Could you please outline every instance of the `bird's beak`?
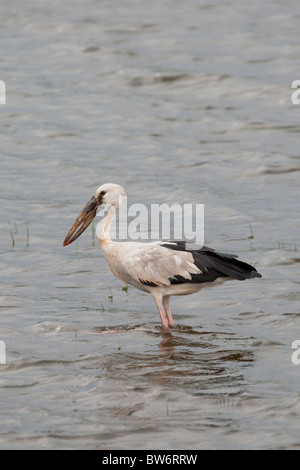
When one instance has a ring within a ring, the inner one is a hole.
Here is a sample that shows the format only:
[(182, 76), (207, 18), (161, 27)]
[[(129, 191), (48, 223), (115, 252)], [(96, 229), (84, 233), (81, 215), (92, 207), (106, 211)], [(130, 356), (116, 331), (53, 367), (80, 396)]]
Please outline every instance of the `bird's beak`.
[(63, 246), (67, 246), (78, 238), (86, 229), (90, 224), (96, 215), (97, 209), (100, 204), (99, 200), (94, 196), (93, 196), (80, 213), (68, 233), (63, 243)]

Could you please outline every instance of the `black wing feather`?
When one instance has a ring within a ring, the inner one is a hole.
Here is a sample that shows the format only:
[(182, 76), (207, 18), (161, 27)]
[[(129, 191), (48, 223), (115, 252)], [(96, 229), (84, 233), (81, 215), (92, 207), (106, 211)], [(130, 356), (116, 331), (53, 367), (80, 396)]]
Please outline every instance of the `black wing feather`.
[(208, 247), (204, 246), (198, 250), (187, 250), (185, 241), (172, 241), (161, 245), (166, 248), (174, 250), (190, 252), (193, 256), (194, 264), (203, 272), (199, 274), (191, 274), (191, 279), (186, 279), (181, 276), (175, 276), (169, 280), (172, 284), (191, 283), (213, 282), (215, 280), (220, 277), (227, 277), (238, 280), (243, 280), (258, 277), (262, 277), (254, 267), (242, 261), (238, 260), (236, 255), (218, 252)]

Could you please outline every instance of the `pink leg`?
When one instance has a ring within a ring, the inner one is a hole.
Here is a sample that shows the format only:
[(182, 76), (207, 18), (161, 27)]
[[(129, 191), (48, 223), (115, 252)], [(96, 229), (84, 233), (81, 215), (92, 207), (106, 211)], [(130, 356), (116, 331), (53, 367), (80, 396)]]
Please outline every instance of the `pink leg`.
[(167, 318), (168, 318), (169, 325), (174, 325), (174, 322), (172, 316), (171, 311), (168, 307), (168, 309), (166, 309)]
[(158, 291), (156, 287), (150, 291), (157, 306), (161, 320), (161, 321), (163, 328), (168, 329), (168, 322), (166, 318), (165, 313), (164, 307), (165, 305), (165, 300), (170, 296), (164, 297), (162, 294), (159, 289)]
[(174, 325), (174, 323), (171, 312), (170, 305), (170, 296), (165, 296), (163, 299), (163, 303), (167, 316), (169, 324), (170, 325)]
[(162, 325), (164, 328), (168, 328), (168, 323), (166, 319), (164, 310), (163, 306), (158, 306), (158, 309), (160, 316), (162, 324)]

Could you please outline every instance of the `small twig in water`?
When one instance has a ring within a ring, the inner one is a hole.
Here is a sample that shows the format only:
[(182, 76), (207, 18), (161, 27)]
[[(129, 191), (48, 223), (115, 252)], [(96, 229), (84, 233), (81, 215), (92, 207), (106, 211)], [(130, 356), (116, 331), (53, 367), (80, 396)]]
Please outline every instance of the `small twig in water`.
[(15, 245), (15, 240), (11, 230), (9, 230), (10, 236), (11, 234), (12, 243), (12, 247), (16, 246)]
[(92, 222), (92, 239), (94, 243), (95, 240), (95, 228), (94, 219)]
[(26, 223), (26, 227), (27, 237), (27, 243), (26, 241), (28, 247), (29, 245), (29, 228), (28, 223)]
[(254, 235), (253, 230), (251, 224), (250, 225), (250, 236), (247, 237), (250, 239), (254, 239)]

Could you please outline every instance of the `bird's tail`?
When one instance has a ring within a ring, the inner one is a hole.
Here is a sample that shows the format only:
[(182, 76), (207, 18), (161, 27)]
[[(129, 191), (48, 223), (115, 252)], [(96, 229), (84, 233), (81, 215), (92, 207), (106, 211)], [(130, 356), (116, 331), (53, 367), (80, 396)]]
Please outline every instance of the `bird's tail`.
[(197, 254), (201, 259), (200, 264), (203, 265), (203, 261), (212, 275), (214, 273), (218, 277), (229, 277), (238, 280), (243, 280), (257, 277), (259, 278), (263, 276), (252, 266), (242, 261), (238, 260), (236, 256), (234, 255), (217, 252), (209, 249), (206, 251), (204, 246), (201, 250), (193, 251), (193, 255), (197, 265)]

